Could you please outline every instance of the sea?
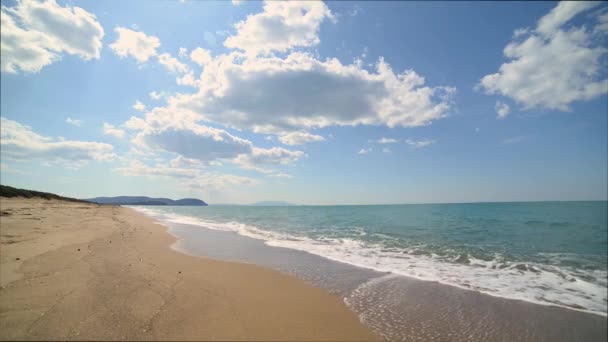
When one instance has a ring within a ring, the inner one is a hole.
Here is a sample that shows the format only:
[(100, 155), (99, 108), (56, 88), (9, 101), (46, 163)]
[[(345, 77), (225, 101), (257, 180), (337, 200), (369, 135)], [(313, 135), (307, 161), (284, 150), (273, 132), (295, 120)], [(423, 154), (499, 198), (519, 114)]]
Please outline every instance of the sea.
[(195, 207), (169, 206), (132, 206), (166, 226), (179, 241), (172, 247), (186, 253), (227, 260), (260, 264), (291, 274), (342, 297), (347, 305), (357, 313), (363, 322), (379, 335), (390, 340), (565, 340), (592, 340), (606, 337), (607, 294), (608, 201), (579, 201), (575, 202), (535, 202), (381, 205), (307, 206), (221, 206)]

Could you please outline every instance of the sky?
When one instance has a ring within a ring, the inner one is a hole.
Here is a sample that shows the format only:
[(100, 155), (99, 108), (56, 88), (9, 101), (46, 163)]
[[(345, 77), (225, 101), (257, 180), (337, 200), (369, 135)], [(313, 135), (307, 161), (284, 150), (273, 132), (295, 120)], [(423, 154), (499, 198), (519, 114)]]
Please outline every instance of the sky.
[(297, 204), (369, 204), (608, 199), (608, 2), (392, 2), (106, 1), (1, 1), (1, 97), (0, 183), (80, 198), (126, 195), (202, 199), (211, 204), (285, 201)]

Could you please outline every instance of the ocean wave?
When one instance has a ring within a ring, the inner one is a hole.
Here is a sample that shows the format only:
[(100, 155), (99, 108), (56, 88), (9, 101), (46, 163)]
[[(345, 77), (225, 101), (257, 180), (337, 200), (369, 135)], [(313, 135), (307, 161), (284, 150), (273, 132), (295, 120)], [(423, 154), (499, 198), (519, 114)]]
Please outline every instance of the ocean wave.
[[(608, 273), (601, 269), (588, 269), (553, 265), (544, 263), (506, 260), (504, 256), (497, 253), (491, 258), (479, 258), (467, 253), (446, 253), (434, 252), (423, 245), (404, 247), (396, 247), (392, 237), (375, 234), (377, 238), (372, 242), (361, 239), (367, 233), (359, 229), (348, 237), (339, 237), (335, 235), (312, 237), (268, 230), (238, 222), (217, 222), (150, 208), (133, 207), (137, 210), (168, 224), (184, 224), (198, 226), (210, 229), (237, 233), (240, 235), (264, 241), (267, 245), (303, 251), (341, 262), (364, 268), (406, 276), (428, 281), (434, 281), (495, 296), (546, 305), (555, 305), (606, 316), (608, 303), (606, 281)], [(555, 254), (550, 257), (564, 259), (572, 256)]]

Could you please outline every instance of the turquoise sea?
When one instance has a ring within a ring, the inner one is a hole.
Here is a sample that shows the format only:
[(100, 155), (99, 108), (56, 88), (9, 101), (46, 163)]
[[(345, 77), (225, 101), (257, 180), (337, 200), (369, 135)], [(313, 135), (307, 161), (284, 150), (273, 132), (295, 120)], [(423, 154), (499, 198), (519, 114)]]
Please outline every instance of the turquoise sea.
[(589, 201), (585, 202), (540, 202), (341, 206), (230, 206), (184, 207), (147, 206), (135, 208), (163, 222), (230, 232), (263, 241), (267, 245), (303, 251), (336, 261), (372, 270), (437, 282), (508, 299), (517, 299), (539, 304), (554, 305), (606, 316), (607, 310), (607, 239), (608, 201)]

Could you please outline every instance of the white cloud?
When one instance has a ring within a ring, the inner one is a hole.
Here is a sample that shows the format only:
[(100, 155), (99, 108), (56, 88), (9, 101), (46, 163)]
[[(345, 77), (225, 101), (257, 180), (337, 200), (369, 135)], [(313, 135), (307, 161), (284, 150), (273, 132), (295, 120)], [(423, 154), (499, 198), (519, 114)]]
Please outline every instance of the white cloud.
[(186, 158), (180, 155), (170, 161), (170, 165), (175, 168), (198, 168), (203, 166), (201, 162), (198, 160), (194, 159)]
[(188, 50), (186, 48), (182, 47), (179, 48), (179, 54), (178, 52), (179, 57), (183, 57), (182, 58), (187, 56), (187, 52)]
[(2, 117), (0, 119), (0, 142), (2, 157), (26, 161), (36, 160), (40, 160), (48, 162), (56, 162), (83, 163), (92, 160), (105, 161), (114, 159), (113, 148), (110, 144), (95, 142), (63, 140), (58, 141), (49, 137), (44, 137), (32, 131), (31, 127), (19, 123)]
[(198, 47), (192, 51), (190, 55), (191, 60), (197, 64), (201, 66), (206, 64), (210, 62), (212, 59), (211, 54), (206, 50), (199, 47)]
[(74, 126), (79, 127), (83, 124), (83, 120), (73, 119), (69, 117), (67, 117), (65, 122), (69, 124)]
[(207, 64), (200, 77), (198, 93), (174, 96), (168, 108), (171, 112), (192, 113), (202, 119), (240, 129), (251, 129), (255, 132), (280, 134), (336, 125), (356, 125), (360, 124), (411, 127), (426, 125), (445, 116), (450, 108), (453, 88), (424, 86), (425, 79), (412, 70), (396, 74), (381, 58), (377, 63), (375, 72), (370, 72), (354, 64), (344, 65), (336, 59), (320, 61), (308, 53), (293, 53), (283, 58), (273, 56), (251, 58), (239, 53), (234, 52), (227, 55), (220, 55)]
[(391, 149), (387, 147), (384, 147), (382, 150), (382, 152), (387, 154), (392, 153)]
[(158, 56), (158, 60), (160, 64), (164, 66), (167, 70), (173, 73), (185, 73), (189, 71), (189, 70), (188, 66), (182, 63), (177, 59), (173, 57), (168, 53), (163, 53)]
[(242, 166), (269, 165), (285, 165), (294, 163), (305, 155), (303, 151), (292, 151), (279, 147), (275, 147), (268, 149), (259, 148), (253, 147), (250, 153), (240, 155), (236, 158), (236, 162)]
[(292, 146), (295, 145), (300, 145), (312, 142), (326, 141), (324, 137), (319, 135), (315, 135), (307, 132), (292, 132), (286, 134), (279, 137), (279, 139), (283, 144)]
[(117, 138), (121, 138), (124, 136), (125, 132), (124, 130), (120, 129), (119, 129), (108, 123), (104, 123), (103, 126), (103, 133), (107, 135), (111, 135)]
[(604, 34), (608, 33), (608, 13), (605, 13), (598, 16), (598, 24), (594, 29), (594, 34)]
[(266, 53), (273, 51), (278, 51), (282, 52), (298, 46), (312, 46), (319, 43), (318, 32), (322, 21), (326, 18), (333, 19), (333, 15), (326, 5), (320, 1), (265, 1), (263, 12), (248, 16), (245, 20), (235, 24), (236, 35), (228, 37), (224, 42), (225, 47), (244, 50), (251, 54)]
[(540, 19), (537, 25), (537, 31), (541, 34), (548, 36), (556, 34), (561, 28), (565, 24), (578, 14), (596, 6), (600, 4), (592, 1), (562, 1), (546, 15)]
[(189, 86), (194, 87), (198, 87), (199, 83), (197, 79), (195, 79), (194, 75), (192, 72), (188, 72), (182, 76), (176, 78), (176, 83), (179, 85)]
[(294, 176), (290, 174), (284, 173), (278, 172), (280, 173), (275, 173), (267, 175), (268, 177), (279, 178), (293, 178)]
[(497, 118), (499, 119), (503, 119), (507, 117), (510, 112), (510, 107), (506, 104), (500, 101), (497, 101), (495, 107), (495, 109), (497, 113)]
[(145, 164), (138, 160), (132, 160), (128, 166), (116, 168), (115, 170), (125, 175), (134, 176), (171, 177), (172, 178), (181, 179), (183, 184), (194, 189), (220, 190), (230, 186), (239, 185), (255, 185), (259, 183), (258, 180), (246, 177), (228, 174), (223, 174), (216, 172), (212, 172), (204, 173), (199, 169), (187, 167), (177, 167), (168, 165), (158, 164), (151, 166)]
[(371, 148), (363, 148), (359, 150), (358, 154), (363, 155), (363, 154), (367, 154), (373, 151), (374, 150), (370, 147)]
[[(294, 145), (312, 141), (321, 141), (324, 137), (310, 133), (316, 129), (331, 126), (371, 125), (393, 127), (413, 127), (427, 125), (446, 116), (451, 107), (454, 88), (425, 85), (425, 79), (412, 70), (396, 72), (380, 57), (372, 69), (363, 68), (361, 63), (345, 64), (334, 58), (322, 60), (310, 53), (291, 51), (287, 54), (251, 54), (249, 48), (245, 53), (234, 50), (215, 56), (207, 55), (196, 48), (191, 54), (192, 60), (205, 66), (197, 79), (192, 70), (177, 79), (178, 84), (195, 86), (197, 92), (176, 94), (166, 99), (166, 105), (149, 109), (143, 117), (133, 117), (123, 124), (125, 128), (137, 131), (133, 143), (143, 151), (168, 152), (184, 158), (198, 160), (204, 166), (219, 163), (232, 163), (244, 169), (255, 170), (268, 175), (278, 173), (277, 169), (306, 157), (306, 153), (278, 147), (260, 148), (220, 127), (275, 135), (282, 143)], [(271, 21), (275, 10), (283, 14), (277, 16), (290, 23), (282, 23), (280, 27), (302, 20), (301, 25), (310, 25), (310, 17), (302, 19), (302, 7), (311, 7), (312, 11), (326, 10), (324, 3), (311, 3), (302, 4), (280, 3), (266, 3), (263, 16), (252, 19), (255, 15), (248, 17), (235, 37), (243, 38), (249, 23)], [(284, 48), (271, 44), (258, 51), (280, 51)], [(295, 43), (291, 40), (290, 47), (311, 45), (314, 39)], [(313, 29), (315, 40), (318, 30)]]
[(233, 0), (231, 1), (233, 5), (237, 6), (244, 2), (244, 0)]
[(139, 133), (136, 138), (135, 142), (141, 146), (176, 153), (187, 158), (197, 159), (204, 162), (208, 162), (217, 159), (230, 159), (235, 158), (240, 155), (250, 153), (252, 149), (251, 143), (249, 141), (236, 137), (225, 131), (200, 125), (196, 125), (189, 127), (149, 128)]
[(382, 138), (377, 140), (376, 142), (380, 144), (388, 144), (395, 143), (399, 142), (399, 140), (391, 138), (387, 138), (383, 137)]
[(429, 146), (432, 144), (436, 143), (435, 142), (434, 140), (419, 140), (417, 141), (415, 140), (408, 139), (404, 141), (412, 148), (421, 148)]
[(167, 95), (163, 92), (162, 92), (153, 91), (149, 93), (149, 97), (154, 100), (159, 100), (165, 96)]
[(131, 107), (139, 111), (143, 111), (142, 112), (146, 110), (146, 106), (141, 102), (138, 100), (136, 100), (135, 104)]
[(138, 63), (143, 63), (147, 61), (152, 57), (157, 55), (157, 48), (161, 45), (158, 37), (145, 35), (145, 32), (135, 31), (122, 27), (118, 27), (114, 29), (119, 35), (116, 41), (109, 46), (117, 55), (123, 58), (130, 56), (136, 59)]
[(274, 166), (292, 164), (305, 155), (300, 151), (293, 151), (276, 147), (268, 149), (255, 147), (250, 141), (235, 136), (224, 130), (198, 124), (195, 117), (186, 117), (174, 115), (162, 108), (156, 108), (146, 114), (145, 119), (133, 117), (123, 125), (127, 128), (139, 131), (133, 141), (140, 148), (169, 152), (190, 159), (194, 159), (206, 164), (213, 162), (224, 161), (232, 162), (245, 169), (251, 169), (266, 173), (271, 171), (260, 166)]
[(138, 160), (133, 159), (128, 167), (123, 167), (114, 169), (125, 175), (138, 176), (165, 176), (179, 178), (192, 178), (196, 177), (199, 173), (199, 171), (195, 169), (184, 168), (164, 166), (160, 165), (156, 165), (153, 167), (147, 165)]
[(259, 184), (261, 182), (259, 180), (247, 177), (228, 174), (211, 173), (209, 174), (205, 174), (198, 177), (193, 182), (189, 184), (190, 187), (196, 189), (211, 189), (218, 190), (223, 189), (230, 186), (251, 186)]
[[(502, 64), (497, 73), (487, 75), (482, 78), (479, 85), (488, 94), (499, 94), (510, 98), (522, 105), (524, 109), (541, 108), (568, 111), (572, 102), (592, 99), (608, 92), (608, 81), (605, 77), (605, 65), (602, 60), (608, 51), (604, 44), (606, 31), (596, 30), (598, 26), (589, 30), (584, 26), (567, 25), (572, 18), (601, 2), (565, 1), (559, 3), (553, 10), (539, 20), (535, 30), (515, 30), (514, 40), (505, 47), (504, 54), (510, 61)], [(593, 34), (598, 32), (602, 33), (599, 37)]]
[(12, 73), (23, 72), (38, 72), (44, 67), (60, 59), (63, 54), (75, 55), (85, 60), (96, 59), (100, 57), (104, 31), (94, 15), (79, 7), (73, 6), (61, 7), (53, 0), (45, 1), (20, 1), (13, 7), (1, 6), (1, 48), (0, 71)]

